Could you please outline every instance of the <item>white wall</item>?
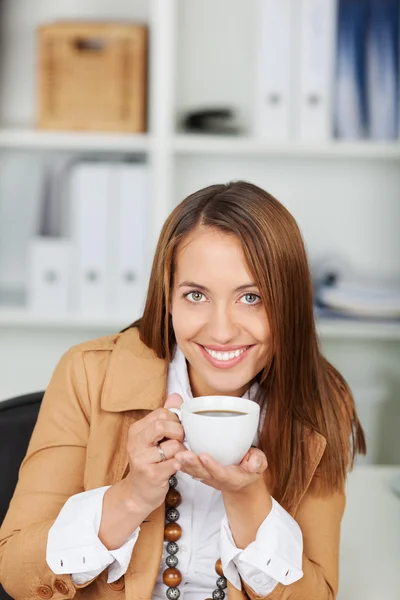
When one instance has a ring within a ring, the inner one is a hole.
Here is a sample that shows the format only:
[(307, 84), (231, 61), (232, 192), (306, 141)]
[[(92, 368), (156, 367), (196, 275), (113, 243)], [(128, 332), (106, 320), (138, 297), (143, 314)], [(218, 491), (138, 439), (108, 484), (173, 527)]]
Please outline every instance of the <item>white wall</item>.
[(364, 273), (379, 277), (400, 278), (400, 165), (396, 162), (352, 159), (320, 158), (322, 159), (231, 157), (189, 157), (177, 158), (177, 200), (181, 199), (194, 190), (211, 183), (228, 181), (232, 179), (244, 179), (256, 183), (277, 197), (290, 210), (297, 220), (305, 238), (311, 262), (332, 253), (337, 254)]

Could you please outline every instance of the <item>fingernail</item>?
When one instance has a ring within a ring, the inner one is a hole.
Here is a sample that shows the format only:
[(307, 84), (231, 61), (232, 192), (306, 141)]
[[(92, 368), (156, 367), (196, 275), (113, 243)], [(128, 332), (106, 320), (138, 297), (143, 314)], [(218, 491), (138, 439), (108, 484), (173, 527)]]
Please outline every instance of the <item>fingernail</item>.
[(256, 458), (255, 460), (254, 458), (253, 464), (255, 469), (256, 469), (260, 467), (261, 467), (262, 462), (260, 458)]

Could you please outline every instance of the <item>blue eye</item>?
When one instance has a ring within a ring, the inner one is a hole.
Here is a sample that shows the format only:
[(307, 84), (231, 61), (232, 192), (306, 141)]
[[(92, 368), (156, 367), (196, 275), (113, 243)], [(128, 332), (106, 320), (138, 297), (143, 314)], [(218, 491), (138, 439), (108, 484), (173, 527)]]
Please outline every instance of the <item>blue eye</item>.
[(194, 303), (198, 303), (203, 302), (205, 298), (204, 294), (198, 291), (195, 291), (185, 294), (185, 298), (189, 300), (190, 302)]
[(248, 293), (241, 297), (240, 302), (241, 302), (248, 305), (254, 305), (258, 304), (261, 300), (260, 296), (256, 294), (252, 293)]

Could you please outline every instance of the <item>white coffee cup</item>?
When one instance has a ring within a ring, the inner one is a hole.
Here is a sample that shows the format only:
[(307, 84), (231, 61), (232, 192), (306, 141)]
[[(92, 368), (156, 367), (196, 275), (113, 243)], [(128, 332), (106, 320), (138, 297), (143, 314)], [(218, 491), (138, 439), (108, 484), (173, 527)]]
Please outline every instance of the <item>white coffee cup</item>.
[(174, 408), (168, 409), (177, 415), (183, 426), (185, 433), (185, 445), (196, 454), (207, 453), (224, 466), (239, 464), (251, 446), (258, 428), (260, 409), (258, 404), (253, 401), (247, 399), (229, 396), (204, 396), (191, 399), (183, 403), (180, 409)]

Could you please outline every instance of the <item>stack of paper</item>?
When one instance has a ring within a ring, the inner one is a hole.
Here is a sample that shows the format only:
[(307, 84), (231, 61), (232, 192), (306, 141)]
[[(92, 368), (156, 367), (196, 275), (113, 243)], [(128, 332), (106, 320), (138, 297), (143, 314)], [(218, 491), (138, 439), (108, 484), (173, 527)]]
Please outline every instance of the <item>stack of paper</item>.
[(325, 286), (320, 288), (318, 294), (318, 300), (325, 306), (338, 312), (353, 316), (373, 318), (400, 319), (400, 285), (398, 288), (394, 287), (374, 286), (354, 281), (355, 282), (343, 282), (333, 286)]
[(389, 282), (370, 279), (358, 273), (343, 261), (333, 258), (322, 261), (313, 268), (315, 301), (317, 308), (328, 309), (332, 316), (339, 314), (343, 316), (383, 319), (400, 319), (400, 282), (393, 281)]

